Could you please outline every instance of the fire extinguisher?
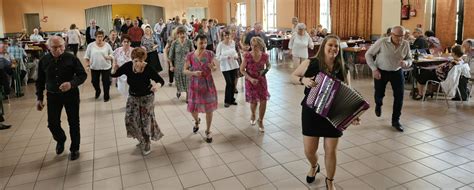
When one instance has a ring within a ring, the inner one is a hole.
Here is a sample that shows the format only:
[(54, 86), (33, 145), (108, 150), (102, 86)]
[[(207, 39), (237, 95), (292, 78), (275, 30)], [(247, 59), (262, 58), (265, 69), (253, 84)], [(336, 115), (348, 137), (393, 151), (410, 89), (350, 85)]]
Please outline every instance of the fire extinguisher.
[(411, 11), (409, 2), (408, 0), (408, 4), (403, 5), (402, 3), (401, 12), (401, 19), (404, 20), (408, 20), (410, 16), (410, 9)]

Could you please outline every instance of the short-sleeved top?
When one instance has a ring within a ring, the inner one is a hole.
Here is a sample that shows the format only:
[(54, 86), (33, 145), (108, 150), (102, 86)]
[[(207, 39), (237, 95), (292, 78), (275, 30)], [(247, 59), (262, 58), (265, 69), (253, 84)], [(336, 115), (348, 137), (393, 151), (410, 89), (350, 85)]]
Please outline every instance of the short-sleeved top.
[(79, 44), (80, 40), (80, 32), (76, 29), (72, 29), (74, 30), (69, 30), (67, 33), (68, 44)]
[(111, 61), (105, 59), (105, 56), (111, 56), (113, 55), (113, 51), (111, 47), (108, 43), (106, 43), (101, 47), (97, 46), (96, 42), (95, 42), (88, 44), (84, 58), (89, 59), (91, 63), (90, 68), (94, 70), (106, 70), (111, 69)]
[(144, 35), (141, 40), (141, 45), (145, 47), (147, 52), (148, 53), (154, 51), (153, 46), (155, 46), (157, 43), (154, 37), (152, 36), (151, 36), (148, 38)]

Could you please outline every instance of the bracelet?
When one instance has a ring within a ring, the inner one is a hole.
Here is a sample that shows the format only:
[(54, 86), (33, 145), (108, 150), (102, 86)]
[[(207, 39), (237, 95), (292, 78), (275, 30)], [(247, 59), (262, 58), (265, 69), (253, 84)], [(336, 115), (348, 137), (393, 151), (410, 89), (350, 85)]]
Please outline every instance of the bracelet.
[(303, 79), (303, 77), (300, 77), (299, 80), (300, 84), (303, 85), (304, 85), (302, 81)]

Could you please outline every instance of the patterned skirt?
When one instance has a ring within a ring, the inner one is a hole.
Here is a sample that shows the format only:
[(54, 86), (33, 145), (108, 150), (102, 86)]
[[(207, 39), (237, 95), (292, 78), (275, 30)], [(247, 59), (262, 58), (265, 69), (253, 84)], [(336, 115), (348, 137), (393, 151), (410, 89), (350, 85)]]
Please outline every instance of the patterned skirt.
[(137, 97), (130, 95), (127, 100), (125, 121), (127, 133), (127, 137), (132, 138), (138, 139), (140, 142), (144, 142), (145, 137), (149, 137), (151, 140), (158, 141), (163, 135), (157, 123), (155, 118), (154, 107), (154, 94), (150, 94), (145, 96)]

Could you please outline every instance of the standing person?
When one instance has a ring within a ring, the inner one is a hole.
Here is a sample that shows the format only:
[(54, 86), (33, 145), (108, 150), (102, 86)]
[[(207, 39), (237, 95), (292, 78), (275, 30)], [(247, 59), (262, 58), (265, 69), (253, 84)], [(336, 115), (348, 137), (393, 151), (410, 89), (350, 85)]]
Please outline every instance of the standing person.
[(147, 53), (147, 56), (146, 61), (151, 67), (154, 71), (158, 73), (162, 71), (163, 70), (159, 59), (157, 50), (158, 44), (156, 40), (152, 34), (152, 31), (150, 27), (146, 27), (148, 28), (145, 28), (145, 32), (141, 40), (141, 46), (145, 48)]
[[(307, 183), (311, 183), (315, 181), (316, 174), (320, 172), (320, 166), (318, 163), (318, 156), (317, 152), (320, 138), (324, 137), (325, 167), (327, 172), (325, 182), (327, 190), (335, 190), (334, 179), (337, 162), (336, 154), (339, 137), (342, 137), (342, 132), (333, 127), (331, 123), (324, 118), (314, 112), (314, 110), (305, 106), (306, 96), (302, 102), (302, 128), (304, 147), (306, 157), (311, 165), (311, 167), (306, 179)], [(316, 86), (317, 82), (313, 79), (319, 72), (323, 72), (336, 78), (350, 85), (350, 77), (348, 71), (345, 69), (339, 37), (331, 35), (324, 39), (318, 52), (315, 57), (305, 61), (292, 73), (291, 78), (292, 83), (297, 84), (305, 85), (304, 94), (308, 95), (311, 88)], [(356, 119), (352, 124), (358, 124), (360, 120)]]
[[(173, 34), (167, 39), (169, 41), (165, 43), (166, 45), (164, 49), (165, 58), (166, 57), (168, 58), (167, 61), (169, 67), (168, 71), (169, 81), (169, 86), (172, 86), (172, 84), (174, 81), (174, 71), (173, 64), (170, 60), (169, 57), (169, 53), (171, 45), (172, 42), (176, 40), (177, 36), (177, 30), (175, 30), (171, 33)], [(162, 32), (162, 34), (164, 33), (166, 32)]]
[(292, 24), (293, 26), (291, 32), (293, 36), (297, 31), (298, 33), (298, 28), (297, 26), (299, 23), (298, 17), (293, 17), (292, 20)]
[(13, 58), (12, 62), (16, 62), (16, 67), (13, 69), (12, 86), (14, 86), (16, 96), (21, 98), (24, 94), (22, 91), (22, 84), (27, 73), (27, 69), (25, 63), (24, 64), (24, 59), (27, 55), (24, 49), (20, 46), (19, 45), (16, 39), (11, 39), (11, 44), (7, 49), (8, 54)]
[(254, 30), (250, 31), (246, 36), (244, 43), (249, 46), (250, 46), (250, 40), (254, 37), (260, 37), (265, 43), (266, 47), (268, 47), (268, 39), (263, 31), (263, 29), (261, 23), (257, 22), (254, 25)]
[(67, 32), (67, 42), (69, 49), (73, 52), (74, 56), (78, 57), (77, 56), (78, 48), (79, 48), (79, 44), (83, 44), (81, 42), (81, 35), (78, 29), (76, 29), (76, 25), (75, 24), (71, 24), (70, 28)]
[(293, 63), (292, 67), (296, 68), (297, 67), (298, 67), (300, 63), (307, 59), (308, 59), (308, 48), (313, 49), (314, 48), (314, 44), (311, 38), (307, 32), (306, 31), (306, 25), (303, 23), (298, 23), (296, 26), (296, 31), (292, 36), (289, 43), (289, 47), (293, 59)]
[(121, 45), (120, 38), (119, 40), (118, 35), (116, 31), (115, 30), (111, 30), (109, 36), (110, 37), (106, 40), (107, 42), (111, 47), (113, 51), (120, 47)]
[[(114, 64), (116, 64), (120, 67), (127, 62), (132, 61), (131, 57), (131, 53), (133, 49), (130, 45), (131, 44), (131, 40), (129, 36), (125, 34), (123, 35), (122, 36), (122, 47), (117, 48), (113, 53), (114, 59)], [(117, 87), (119, 92), (126, 98), (128, 98), (128, 91), (129, 87), (127, 83), (127, 75), (123, 75), (118, 77), (117, 82)]]
[(163, 19), (161, 18), (160, 18), (158, 23), (155, 24), (154, 29), (154, 34), (155, 38), (158, 43), (159, 48), (159, 52), (163, 52), (163, 47), (164, 49), (161, 37), (161, 35), (160, 35), (164, 27)]
[(170, 68), (174, 73), (174, 77), (176, 82), (176, 86), (177, 90), (176, 95), (179, 100), (182, 92), (187, 92), (188, 88), (189, 78), (183, 73), (183, 69), (185, 64), (186, 59), (186, 55), (195, 50), (192, 41), (187, 38), (186, 32), (186, 28), (184, 26), (180, 26), (176, 29), (177, 39), (171, 43), (170, 48), (168, 55), (168, 59), (170, 62)]
[(54, 139), (57, 143), (56, 148), (56, 153), (61, 154), (64, 150), (64, 144), (66, 140), (66, 136), (61, 126), (61, 114), (63, 107), (65, 108), (69, 125), (69, 129), (71, 141), (69, 160), (75, 160), (79, 158), (80, 138), (80, 125), (79, 110), (80, 98), (78, 86), (85, 82), (87, 75), (79, 59), (75, 56), (69, 53), (65, 53), (65, 42), (61, 37), (53, 36), (48, 41), (48, 45), (50, 53), (43, 56), (39, 62), (38, 73), (38, 78), (36, 82), (36, 94), (37, 98), (36, 107), (40, 112), (44, 107), (43, 101), (44, 97), (43, 93), (46, 88), (47, 94), (47, 105), (48, 127), (52, 134)]
[(132, 23), (130, 18), (128, 18), (125, 20), (125, 24), (123, 25), (122, 26), (119, 31), (121, 32), (121, 35), (126, 34), (128, 34), (128, 30), (132, 27), (133, 27)]
[(190, 53), (186, 56), (186, 62), (184, 66), (184, 74), (190, 76), (188, 95), (188, 104), (187, 109), (192, 115), (195, 121), (195, 125), (192, 132), (196, 133), (199, 129), (200, 118), (198, 116), (199, 113), (206, 113), (206, 120), (207, 128), (205, 132), (206, 137), (205, 140), (208, 144), (212, 142), (211, 126), (213, 115), (213, 111), (217, 110), (217, 94), (212, 75), (212, 71), (216, 71), (216, 60), (213, 52), (205, 49), (207, 42), (207, 37), (202, 34), (198, 34), (195, 39), (196, 41), (197, 48), (194, 52)]
[(115, 15), (115, 17), (113, 21), (114, 29), (115, 31), (119, 31), (121, 30), (122, 22), (120, 17), (119, 19), (119, 15)]
[(114, 57), (112, 55), (113, 51), (109, 44), (104, 41), (104, 31), (97, 31), (95, 37), (96, 41), (88, 45), (86, 50), (84, 59), (85, 59), (87, 67), (91, 69), (91, 81), (95, 90), (95, 99), (98, 99), (101, 93), (100, 84), (100, 78), (102, 75), (102, 82), (104, 93), (104, 102), (108, 102), (110, 98), (109, 92), (111, 80), (110, 79), (110, 74), (112, 65), (112, 61)]
[(8, 82), (7, 70), (14, 69), (16, 65), (12, 64), (12, 59), (9, 55), (5, 54), (5, 50), (4, 46), (1, 42), (0, 44), (0, 88), (4, 88), (3, 89), (0, 94), (2, 95), (0, 98), (0, 130), (8, 129), (12, 126), (11, 125), (3, 123), (5, 121), (4, 114), (3, 104), (3, 100), (7, 99), (10, 92), (10, 86)]
[(136, 19), (138, 22), (138, 26), (141, 27), (143, 23), (143, 19), (142, 18), (137, 16)]
[[(246, 102), (249, 102), (251, 105), (251, 111), (252, 113), (250, 121), (251, 125), (255, 125), (258, 121), (259, 131), (264, 133), (263, 121), (266, 109), (266, 105), (267, 101), (270, 97), (267, 87), (267, 81), (265, 75), (269, 70), (271, 66), (269, 62), (269, 56), (265, 52), (266, 47), (264, 42), (262, 38), (257, 37), (253, 37), (250, 42), (251, 47), (251, 51), (244, 54), (243, 62), (240, 67), (240, 71), (245, 77), (245, 90)], [(256, 121), (256, 110), (259, 103), (259, 117)]]
[(192, 36), (193, 30), (193, 29), (192, 25), (188, 23), (186, 19), (182, 19), (182, 27), (183, 25), (186, 29), (186, 32), (187, 36)]
[(144, 30), (146, 29), (144, 28), (150, 27), (151, 29), (151, 25), (149, 24), (147, 19), (145, 19), (141, 25), (140, 25), (143, 31)]
[[(139, 142), (138, 146), (142, 149), (142, 154), (146, 156), (151, 153), (151, 140), (158, 141), (163, 135), (155, 119), (154, 107), (154, 92), (164, 84), (164, 81), (153, 68), (145, 62), (147, 54), (145, 50), (141, 48), (136, 48), (132, 50), (131, 57), (133, 61), (129, 61), (119, 67), (118, 64), (114, 64), (114, 72), (111, 77), (119, 77), (123, 75), (127, 75), (127, 82), (130, 86), (129, 93), (130, 95), (127, 99), (125, 121), (127, 132), (127, 137), (136, 138)], [(149, 81), (154, 80), (154, 85)]]
[[(410, 45), (408, 41), (403, 40), (405, 29), (401, 26), (396, 26), (391, 29), (391, 33), (389, 37), (384, 37), (376, 41), (374, 45), (371, 46), (365, 55), (365, 57), (369, 66), (372, 70), (374, 79), (375, 96), (375, 104), (376, 102), (375, 112), (376, 116), (380, 117), (382, 113), (383, 98), (385, 95), (385, 91), (387, 83), (390, 82), (392, 87), (394, 97), (392, 119), (392, 127), (403, 133), (404, 129), (399, 121), (403, 104), (404, 88), (404, 77), (402, 69), (411, 66), (412, 62), (412, 57), (410, 51)], [(373, 59), (376, 55), (376, 60)]]
[(89, 25), (86, 29), (86, 40), (87, 44), (89, 44), (95, 41), (96, 40), (95, 36), (96, 32), (100, 30), (100, 27), (96, 25), (96, 21), (95, 19), (91, 19), (90, 22), (90, 27)]
[(128, 34), (132, 40), (131, 46), (135, 48), (136, 47), (140, 47), (141, 43), (141, 40), (144, 34), (144, 32), (139, 26), (139, 24), (137, 20), (135, 20), (133, 21), (133, 25), (132, 27), (128, 29)]
[(224, 40), (220, 42), (217, 46), (216, 51), (216, 57), (220, 64), (220, 68), (223, 74), (226, 83), (225, 92), (224, 107), (230, 107), (230, 105), (237, 105), (236, 100), (234, 97), (235, 84), (239, 67), (237, 60), (239, 56), (236, 50), (235, 41), (231, 39), (231, 35), (230, 31), (226, 30), (223, 32)]
[(177, 16), (173, 18), (173, 21), (168, 24), (167, 23), (167, 28), (166, 33), (168, 37), (172, 35), (173, 30), (174, 30), (179, 26), (181, 25), (180, 21), (180, 18), (181, 17)]

